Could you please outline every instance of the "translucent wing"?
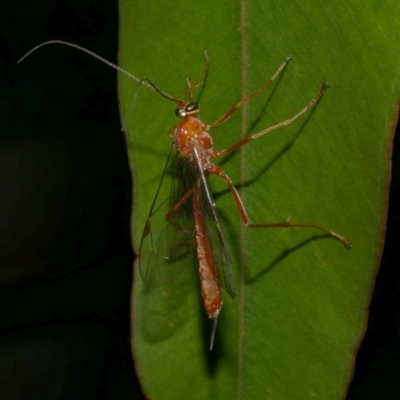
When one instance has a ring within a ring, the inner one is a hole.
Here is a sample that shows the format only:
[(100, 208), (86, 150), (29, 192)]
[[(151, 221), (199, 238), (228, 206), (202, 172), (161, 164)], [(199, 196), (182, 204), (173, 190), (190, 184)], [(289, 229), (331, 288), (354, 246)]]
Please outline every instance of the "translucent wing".
[(195, 168), (183, 157), (172, 146), (157, 192), (148, 216), (140, 244), (139, 265), (142, 278), (148, 287), (157, 287), (174, 279), (181, 270), (187, 265), (196, 265), (196, 241), (193, 217), (193, 193), (197, 186), (197, 181), (201, 181), (201, 204), (207, 235), (212, 249), (215, 271), (222, 287), (234, 298), (236, 294), (232, 272), (229, 251), (220, 226), (219, 217), (203, 171), (199, 168)]
[[(195, 183), (196, 177), (193, 170), (177, 152), (172, 146), (152, 205), (143, 232), (140, 246), (139, 261), (140, 272), (143, 280), (148, 287), (157, 287), (174, 279), (179, 272), (187, 265), (195, 265), (196, 256), (195, 249), (196, 243), (193, 224), (193, 212), (191, 190)], [(166, 219), (170, 213), (170, 219)]]
[(202, 211), (205, 221), (205, 225), (208, 238), (210, 242), (214, 260), (215, 271), (218, 277), (220, 285), (225, 289), (233, 299), (236, 295), (236, 291), (231, 267), (232, 263), (230, 257), (228, 247), (221, 228), (219, 215), (214, 203), (212, 195), (210, 191), (204, 171), (200, 167), (200, 162), (196, 150), (194, 153), (197, 159), (198, 169), (197, 175), (201, 183), (201, 191), (200, 195), (201, 201)]

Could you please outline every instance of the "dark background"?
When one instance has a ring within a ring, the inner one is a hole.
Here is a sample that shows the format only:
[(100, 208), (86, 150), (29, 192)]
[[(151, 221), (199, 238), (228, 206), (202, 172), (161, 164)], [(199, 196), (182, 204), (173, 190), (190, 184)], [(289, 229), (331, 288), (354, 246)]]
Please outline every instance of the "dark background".
[(0, 11), (0, 311), (0, 399), (123, 399), (142, 398), (136, 379), (130, 348), (130, 294), (132, 279), (132, 255), (129, 233), (131, 198), (131, 181), (124, 140), (118, 113), (116, 75), (112, 69), (75, 50), (60, 46), (47, 47), (19, 65), (15, 63), (30, 48), (49, 39), (63, 39), (89, 48), (111, 61), (117, 63), (118, 3), (114, 1), (58, 1), (23, 1), (1, 2)]
[[(129, 345), (130, 297), (133, 257), (130, 246), (129, 229), (131, 201), (131, 181), (117, 103), (116, 74), (112, 69), (74, 49), (55, 45), (41, 50), (17, 66), (16, 61), (27, 51), (39, 43), (53, 39), (60, 39), (81, 45), (116, 63), (118, 44), (118, 3), (110, 0), (55, 1), (37, 2), (22, 0), (0, 5), (0, 335), (0, 383), (1, 399), (123, 399), (142, 398), (135, 376)], [(400, 398), (400, 316), (399, 227), (399, 144), (395, 142), (393, 177), (385, 249), (371, 307), (368, 331), (358, 354), (355, 374), (347, 400)]]

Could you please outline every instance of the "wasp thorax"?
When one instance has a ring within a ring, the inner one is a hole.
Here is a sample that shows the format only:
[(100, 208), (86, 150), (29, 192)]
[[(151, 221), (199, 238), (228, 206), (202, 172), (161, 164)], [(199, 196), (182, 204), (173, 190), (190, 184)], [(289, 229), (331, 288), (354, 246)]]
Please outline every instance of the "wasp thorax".
[(185, 104), (184, 105), (177, 108), (176, 107), (175, 113), (177, 117), (183, 118), (196, 114), (199, 112), (199, 104), (194, 102), (190, 102)]

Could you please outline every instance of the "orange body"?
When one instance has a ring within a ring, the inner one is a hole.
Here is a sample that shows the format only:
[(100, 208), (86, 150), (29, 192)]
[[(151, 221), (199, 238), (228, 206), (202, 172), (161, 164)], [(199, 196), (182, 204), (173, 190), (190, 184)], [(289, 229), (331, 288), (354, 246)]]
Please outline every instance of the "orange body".
[(193, 203), (195, 227), (195, 231), (197, 246), (197, 250), (199, 265), (199, 273), (201, 284), (201, 290), (205, 311), (210, 318), (216, 318), (221, 310), (223, 303), (218, 278), (216, 271), (215, 260), (209, 238), (205, 229), (204, 220), (201, 209), (200, 198), (200, 187), (198, 187), (194, 194)]
[(195, 168), (196, 166), (194, 155), (194, 147), (197, 151), (201, 164), (203, 170), (206, 170), (209, 163), (209, 158), (213, 156), (213, 144), (211, 136), (205, 131), (206, 127), (198, 118), (192, 116), (188, 116), (177, 125), (174, 136), (174, 144), (183, 157), (185, 157)]
[[(201, 284), (201, 292), (206, 313), (211, 318), (216, 318), (222, 307), (222, 298), (211, 244), (205, 228), (205, 224), (200, 197), (201, 189), (200, 179), (196, 185), (193, 196), (193, 207), (199, 267), (199, 272)], [(205, 131), (206, 127), (199, 119), (192, 116), (188, 116), (177, 125), (174, 135), (174, 142), (177, 149), (183, 157), (184, 157), (192, 164), (194, 168), (198, 168), (199, 162), (202, 170), (207, 170), (210, 164), (209, 159), (213, 153), (213, 145), (211, 136)], [(198, 160), (193, 152), (195, 148)]]

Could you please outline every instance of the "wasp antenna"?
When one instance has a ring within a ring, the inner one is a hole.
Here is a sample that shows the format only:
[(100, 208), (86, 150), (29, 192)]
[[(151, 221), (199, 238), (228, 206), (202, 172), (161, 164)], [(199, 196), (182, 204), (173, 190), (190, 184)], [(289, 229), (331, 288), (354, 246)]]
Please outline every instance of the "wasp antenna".
[(147, 78), (139, 78), (115, 64), (109, 61), (95, 53), (81, 46), (68, 42), (60, 40), (53, 40), (45, 42), (38, 45), (29, 51), (22, 57), (16, 63), (20, 63), (38, 49), (47, 45), (54, 44), (59, 44), (74, 48), (86, 53), (93, 57), (97, 59), (121, 73), (136, 81), (141, 85), (143, 85), (155, 91), (164, 97), (175, 102), (178, 101), (171, 96), (162, 91), (158, 88)]
[[(144, 77), (139, 80), (139, 85), (143, 85), (147, 86), (151, 88), (165, 98), (172, 101), (180, 103), (180, 100), (176, 99), (159, 89), (149, 78), (145, 77)], [(147, 85), (146, 83), (147, 81)]]
[(173, 98), (167, 94), (163, 92), (154, 84), (153, 84), (151, 80), (146, 77), (144, 77), (140, 79), (138, 86), (135, 92), (132, 100), (129, 106), (126, 116), (122, 125), (121, 131), (125, 131), (125, 127), (128, 120), (133, 110), (135, 104), (137, 100), (141, 87), (146, 84), (146, 81), (151, 88), (161, 95), (167, 99), (175, 102), (179, 102), (179, 100)]
[(140, 82), (140, 79), (117, 65), (109, 61), (97, 54), (83, 47), (69, 42), (58, 40), (52, 40), (50, 41), (44, 42), (36, 46), (25, 54), (25, 55), (18, 60), (17, 63), (20, 63), (34, 52), (44, 46), (52, 44), (60, 44), (77, 49), (88, 54), (113, 68), (129, 77), (135, 81)]

